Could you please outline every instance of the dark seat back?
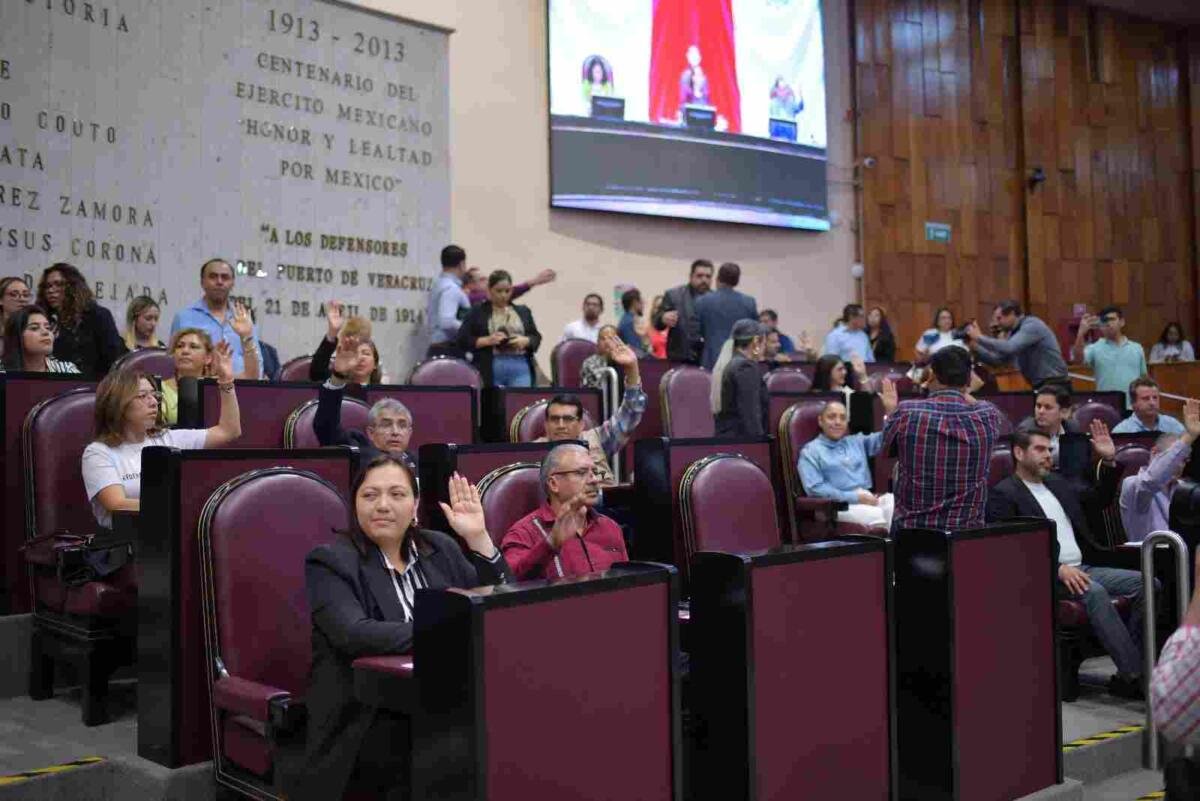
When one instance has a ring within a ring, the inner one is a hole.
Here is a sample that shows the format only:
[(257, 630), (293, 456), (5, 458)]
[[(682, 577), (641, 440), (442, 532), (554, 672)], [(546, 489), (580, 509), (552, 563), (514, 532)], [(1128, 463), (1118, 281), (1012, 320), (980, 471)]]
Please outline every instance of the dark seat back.
[(144, 348), (131, 351), (118, 358), (112, 365), (111, 370), (124, 369), (130, 369), (140, 371), (148, 375), (155, 375), (165, 379), (175, 376), (175, 367), (173, 357), (165, 348)]
[(542, 492), (540, 484), (540, 464), (532, 462), (520, 462), (493, 469), (477, 483), (487, 529), (497, 547), (510, 527), (518, 520), (538, 508), (542, 500)]
[(992, 487), (1012, 474), (1014, 470), (1014, 462), (1011, 447), (1007, 445), (997, 445), (993, 450), (989, 458), (988, 479), (988, 486)]
[(1151, 449), (1141, 444), (1128, 444), (1119, 446), (1115, 454), (1115, 459), (1122, 468), (1125, 476), (1133, 476), (1143, 467), (1148, 465), (1152, 457)]
[(1121, 415), (1111, 404), (1088, 400), (1074, 408), (1073, 417), (1079, 427), (1080, 431), (1086, 432), (1092, 420), (1097, 418), (1103, 420), (1110, 430), (1121, 421)]
[(796, 368), (779, 368), (769, 372), (763, 379), (768, 392), (807, 392), (811, 389), (812, 381), (807, 372)]
[[(533, 442), (546, 435), (546, 428), (545, 421), (549, 400), (542, 399), (519, 410), (510, 422), (508, 436), (509, 441), (518, 443)], [(596, 424), (586, 409), (583, 413), (583, 424), (584, 430), (592, 429)]]
[(587, 340), (581, 339), (567, 339), (557, 344), (551, 354), (552, 381), (555, 386), (574, 387), (580, 386), (580, 370), (583, 362), (597, 351), (595, 344)]
[[(750, 552), (778, 547), (782, 541), (774, 506), (774, 492), (769, 475), (748, 459), (738, 454), (719, 453), (694, 462), (684, 473), (680, 487), (680, 510), (686, 552), (689, 559), (699, 551)], [(737, 498), (736, 505), (729, 502), (731, 498)]]
[(702, 438), (715, 436), (715, 426), (710, 400), (711, 374), (704, 369), (692, 366), (675, 367), (663, 375), (660, 386), (660, 402), (662, 406), (663, 431), (666, 436), (674, 438)]
[(312, 359), (311, 354), (294, 358), (288, 361), (280, 368), (280, 372), (278, 380), (281, 382), (298, 381), (310, 381), (310, 371)]
[(482, 387), (482, 379), (477, 369), (467, 361), (456, 357), (438, 356), (422, 362), (415, 366), (410, 376), (409, 383), (417, 385), (440, 386), (470, 386), (478, 392)]
[[(287, 418), (284, 428), (284, 447), (289, 449), (321, 447), (313, 427), (319, 401), (314, 399), (306, 401), (295, 409)], [(365, 430), (367, 424), (369, 408), (363, 401), (343, 395), (341, 402), (341, 426), (347, 430)]]
[(26, 476), (26, 539), (64, 530), (80, 535), (94, 533), (97, 524), (88, 501), (81, 473), (81, 457), (86, 446), (94, 439), (95, 391), (91, 388), (78, 388), (47, 399), (30, 410), (26, 417), (22, 433), (23, 460)]

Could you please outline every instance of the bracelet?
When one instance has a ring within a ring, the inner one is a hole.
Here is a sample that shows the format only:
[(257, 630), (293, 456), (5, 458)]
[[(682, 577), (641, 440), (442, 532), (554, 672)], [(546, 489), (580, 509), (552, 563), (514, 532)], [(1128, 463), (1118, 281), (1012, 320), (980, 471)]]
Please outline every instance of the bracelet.
[(235, 386), (233, 382), (226, 384), (217, 383), (217, 386), (220, 391), (226, 393), (233, 393)]

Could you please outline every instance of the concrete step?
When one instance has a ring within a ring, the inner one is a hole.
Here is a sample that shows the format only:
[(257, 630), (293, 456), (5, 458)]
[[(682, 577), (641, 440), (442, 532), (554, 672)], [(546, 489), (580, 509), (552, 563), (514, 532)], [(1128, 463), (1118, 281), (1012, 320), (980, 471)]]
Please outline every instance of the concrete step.
[(1016, 801), (1085, 801), (1085, 790), (1082, 783), (1074, 779), (1066, 778), (1063, 783), (1042, 790), (1015, 800)]
[(1137, 770), (1110, 778), (1096, 784), (1085, 787), (1082, 801), (1134, 801), (1163, 790), (1162, 772), (1142, 770)]

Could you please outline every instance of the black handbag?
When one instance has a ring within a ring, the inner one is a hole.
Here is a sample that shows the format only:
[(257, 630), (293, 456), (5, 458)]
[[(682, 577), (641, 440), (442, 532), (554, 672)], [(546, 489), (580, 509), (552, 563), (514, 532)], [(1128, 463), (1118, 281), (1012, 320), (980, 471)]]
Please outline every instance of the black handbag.
[(110, 531), (97, 535), (79, 536), (64, 530), (37, 537), (27, 543), (20, 549), (26, 562), (32, 565), (53, 570), (64, 585), (72, 587), (107, 578), (118, 571), (133, 559), (133, 543), (127, 540), (113, 541)]

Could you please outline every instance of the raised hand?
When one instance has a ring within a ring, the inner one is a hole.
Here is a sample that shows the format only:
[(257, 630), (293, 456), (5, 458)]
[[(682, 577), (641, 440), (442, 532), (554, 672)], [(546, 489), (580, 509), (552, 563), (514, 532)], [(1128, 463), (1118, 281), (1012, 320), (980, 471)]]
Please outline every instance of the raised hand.
[(610, 346), (609, 358), (612, 363), (623, 367), (627, 367), (637, 363), (637, 356), (633, 351), (625, 342), (618, 340), (614, 340)]
[(853, 354), (850, 359), (851, 367), (856, 374), (860, 376), (865, 376), (867, 373), (865, 362), (862, 356), (858, 354)]
[(561, 548), (570, 538), (582, 532), (586, 525), (587, 506), (586, 501), (586, 489), (583, 489), (569, 500), (560, 508), (550, 535), (551, 541), (556, 550)]
[(1184, 402), (1183, 414), (1185, 427), (1188, 435), (1194, 440), (1200, 436), (1200, 401), (1194, 398), (1190, 398)]
[(343, 323), (343, 318), (340, 301), (334, 300), (330, 300), (326, 305), (327, 331), (327, 338), (332, 341), (336, 340)]
[(253, 332), (253, 321), (248, 309), (239, 301), (235, 301), (233, 318), (231, 326), (241, 339), (246, 339), (252, 336)]
[(332, 371), (339, 374), (348, 375), (355, 365), (358, 359), (358, 349), (361, 342), (357, 337), (349, 336), (339, 338), (332, 365)]
[(233, 357), (233, 350), (227, 341), (221, 340), (216, 344), (212, 369), (218, 384), (231, 384), (234, 380)]
[(1107, 425), (1100, 418), (1094, 418), (1089, 425), (1091, 437), (1092, 448), (1097, 457), (1105, 461), (1112, 461), (1115, 457), (1116, 448)]
[(899, 403), (898, 392), (894, 381), (885, 377), (881, 381), (881, 388), (879, 393), (885, 414), (889, 415), (895, 410)]
[(542, 285), (552, 282), (556, 279), (557, 275), (555, 270), (547, 268), (540, 271), (530, 283), (536, 285)]
[(473, 485), (463, 476), (456, 472), (449, 480), (449, 495), (450, 503), (438, 502), (450, 526), (468, 545), (474, 551), (488, 557), (495, 553), (495, 549), (486, 529), (486, 524), (477, 487)]

